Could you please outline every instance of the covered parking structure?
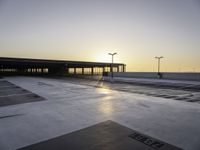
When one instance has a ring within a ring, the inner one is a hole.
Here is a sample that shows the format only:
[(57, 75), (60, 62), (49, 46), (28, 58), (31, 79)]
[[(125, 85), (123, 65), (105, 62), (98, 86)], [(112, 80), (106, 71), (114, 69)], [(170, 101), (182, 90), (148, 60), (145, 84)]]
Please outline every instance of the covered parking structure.
[(122, 63), (113, 63), (94, 62), (76, 61), (56, 60), (36, 59), (18, 58), (14, 58), (0, 57), (0, 74), (3, 75), (66, 75), (73, 74), (90, 75), (94, 75), (105, 74), (108, 72), (125, 72), (126, 68), (126, 65)]

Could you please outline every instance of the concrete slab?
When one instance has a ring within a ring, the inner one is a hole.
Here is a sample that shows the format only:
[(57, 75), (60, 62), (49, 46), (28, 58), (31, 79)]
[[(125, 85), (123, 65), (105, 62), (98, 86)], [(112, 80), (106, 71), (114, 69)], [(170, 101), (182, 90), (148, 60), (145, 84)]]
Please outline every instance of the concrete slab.
[[(117, 77), (113, 83), (101, 81), (101, 80), (98, 81), (86, 79), (76, 78), (66, 78), (62, 77), (64, 78), (60, 78), (60, 80), (66, 81), (71, 83), (87, 85), (95, 87), (98, 87), (121, 91), (133, 93), (142, 94), (158, 97), (167, 98), (182, 101), (200, 103), (200, 82), (190, 81), (163, 80), (155, 79), (154, 80), (150, 79), (139, 79), (133, 80), (135, 79), (130, 79), (123, 81), (117, 79)], [(109, 81), (109, 77), (105, 80)]]
[[(89, 86), (81, 81), (72, 84), (70, 81), (59, 79), (50, 79), (35, 77), (7, 77), (6, 80), (33, 93), (45, 98), (47, 100), (36, 103), (24, 103), (16, 105), (11, 105), (4, 107), (0, 107), (0, 134), (0, 150), (12, 150), (17, 149), (61, 136), (108, 120), (112, 120), (122, 125), (170, 144), (188, 150), (200, 150), (200, 128), (199, 130), (200, 122), (200, 105), (197, 103), (188, 102), (184, 101), (152, 96), (117, 90), (113, 90), (113, 88), (98, 88), (94, 86)], [(183, 91), (177, 91), (181, 93), (165, 91), (163, 88), (163, 93), (167, 92), (168, 94), (172, 93), (180, 95)], [(159, 89), (151, 89), (151, 92), (159, 94)], [(141, 87), (140, 91), (144, 91), (148, 89)]]
[(135, 131), (128, 128), (112, 121), (105, 121), (105, 122), (94, 125), (93, 126), (58, 137), (45, 141), (29, 146), (19, 149), (20, 150), (64, 150), (68, 149), (69, 150), (103, 150), (101, 149), (108, 150), (156, 150), (181, 150), (181, 149), (154, 138), (148, 136)]
[(44, 100), (44, 98), (40, 97), (40, 96), (29, 91), (21, 88), (7, 81), (0, 81), (0, 107), (4, 106), (20, 104), (25, 103), (35, 102)]

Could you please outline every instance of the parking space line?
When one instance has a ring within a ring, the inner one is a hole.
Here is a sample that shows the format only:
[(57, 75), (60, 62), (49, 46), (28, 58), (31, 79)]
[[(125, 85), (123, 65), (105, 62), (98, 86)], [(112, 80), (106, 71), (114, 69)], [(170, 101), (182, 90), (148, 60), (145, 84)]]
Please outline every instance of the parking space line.
[(13, 85), (11, 86), (0, 86), (0, 89), (13, 87), (17, 87)]
[(32, 93), (25, 93), (21, 94), (13, 94), (0, 96), (0, 98), (3, 97), (9, 97), (16, 96), (27, 95), (34, 94)]
[(8, 89), (0, 89), (0, 92), (11, 91), (12, 91), (15, 90), (13, 91), (19, 90), (17, 91), (21, 90), (25, 90), (24, 89), (16, 87), (11, 89), (10, 88)]

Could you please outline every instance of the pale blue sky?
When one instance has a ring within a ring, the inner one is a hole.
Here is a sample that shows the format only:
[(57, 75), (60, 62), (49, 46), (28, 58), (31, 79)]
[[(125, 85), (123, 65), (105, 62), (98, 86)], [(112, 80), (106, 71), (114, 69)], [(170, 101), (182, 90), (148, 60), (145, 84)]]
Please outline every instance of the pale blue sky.
[(58, 59), (93, 61), (110, 61), (110, 57), (106, 54), (109, 52), (118, 52), (115, 61), (126, 63), (129, 71), (156, 71), (156, 62), (153, 56), (159, 56), (161, 55), (165, 57), (162, 61), (162, 71), (200, 71), (200, 0), (0, 0), (0, 56), (9, 57), (24, 57), (35, 58)]

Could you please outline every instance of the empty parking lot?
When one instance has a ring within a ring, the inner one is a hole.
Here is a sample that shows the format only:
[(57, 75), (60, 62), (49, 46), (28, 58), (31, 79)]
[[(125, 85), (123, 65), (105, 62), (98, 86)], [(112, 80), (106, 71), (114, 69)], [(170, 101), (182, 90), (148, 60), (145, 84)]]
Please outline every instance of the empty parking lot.
[[(25, 94), (31, 92), (46, 100), (33, 101), (12, 105), (0, 106), (0, 133), (1, 137), (0, 142), (0, 149), (5, 150), (16, 149), (32, 145), (72, 133), (78, 130), (84, 129), (109, 120), (135, 131), (183, 149), (192, 150), (196, 150), (200, 149), (199, 141), (200, 137), (200, 132), (199, 128), (200, 124), (200, 108), (198, 102), (189, 102), (182, 100), (177, 100), (161, 97), (156, 97), (151, 95), (134, 93), (129, 91), (112, 89), (108, 87), (104, 88), (101, 88), (89, 85), (82, 81), (76, 82), (77, 83), (61, 79), (51, 79), (35, 77), (8, 77), (0, 80), (2, 81), (2, 86), (13, 87), (15, 92), (13, 93), (4, 93), (4, 95), (13, 94)], [(20, 87), (19, 93), (16, 92), (17, 87)], [(144, 91), (145, 86), (140, 89)], [(11, 117), (2, 117), (4, 116), (13, 116)]]

